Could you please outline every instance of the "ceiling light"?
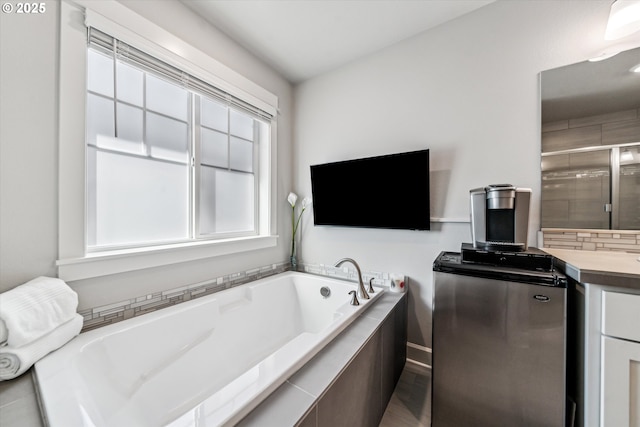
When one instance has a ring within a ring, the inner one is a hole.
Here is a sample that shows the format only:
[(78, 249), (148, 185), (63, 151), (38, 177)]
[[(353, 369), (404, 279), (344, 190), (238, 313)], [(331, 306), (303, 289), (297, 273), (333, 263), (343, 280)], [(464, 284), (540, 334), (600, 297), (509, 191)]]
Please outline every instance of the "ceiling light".
[(604, 39), (609, 40), (615, 40), (630, 35), (635, 32), (640, 30), (640, 1), (636, 0), (617, 0), (612, 3)]
[(625, 149), (620, 155), (620, 160), (623, 161), (633, 161), (634, 159), (632, 152), (627, 149)]

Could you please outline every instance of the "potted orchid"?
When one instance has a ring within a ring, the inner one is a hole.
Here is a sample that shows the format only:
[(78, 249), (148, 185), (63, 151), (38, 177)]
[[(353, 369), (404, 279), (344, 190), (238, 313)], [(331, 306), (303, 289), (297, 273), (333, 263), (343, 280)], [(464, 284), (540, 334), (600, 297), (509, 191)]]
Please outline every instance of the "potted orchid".
[(287, 199), (292, 209), (292, 214), (291, 219), (292, 229), (291, 246), (290, 259), (293, 271), (297, 269), (296, 249), (295, 242), (295, 237), (303, 214), (306, 209), (311, 203), (311, 198), (305, 197), (302, 201), (301, 205), (301, 209), (297, 217), (295, 211), (298, 197), (294, 192), (290, 192)]

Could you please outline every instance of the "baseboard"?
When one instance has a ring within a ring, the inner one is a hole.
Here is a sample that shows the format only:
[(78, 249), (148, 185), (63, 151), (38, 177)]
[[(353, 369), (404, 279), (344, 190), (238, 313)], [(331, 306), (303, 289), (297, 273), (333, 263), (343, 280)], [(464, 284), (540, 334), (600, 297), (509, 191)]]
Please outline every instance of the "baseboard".
[(431, 348), (423, 346), (409, 342), (407, 342), (407, 361), (423, 366), (427, 367), (431, 367), (432, 361), (432, 352)]

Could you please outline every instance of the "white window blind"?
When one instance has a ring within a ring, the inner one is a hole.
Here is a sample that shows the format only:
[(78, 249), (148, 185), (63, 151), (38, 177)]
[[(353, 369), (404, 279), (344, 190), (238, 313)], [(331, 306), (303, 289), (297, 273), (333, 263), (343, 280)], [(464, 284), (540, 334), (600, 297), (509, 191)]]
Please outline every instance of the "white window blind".
[(114, 54), (121, 61), (133, 63), (139, 67), (162, 76), (196, 92), (209, 96), (222, 102), (228, 103), (236, 108), (247, 112), (265, 120), (271, 120), (273, 115), (244, 101), (237, 97), (175, 67), (154, 57), (94, 28), (89, 27), (89, 44), (95, 48)]

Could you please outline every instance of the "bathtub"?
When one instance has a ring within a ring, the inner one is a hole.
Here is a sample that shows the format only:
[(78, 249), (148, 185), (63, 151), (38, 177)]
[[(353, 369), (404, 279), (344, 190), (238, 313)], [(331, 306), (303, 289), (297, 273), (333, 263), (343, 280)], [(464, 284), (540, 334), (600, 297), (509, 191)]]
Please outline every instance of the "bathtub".
[[(348, 292), (357, 288), (354, 283), (295, 272), (287, 272), (240, 286), (81, 334), (63, 347), (36, 363), (35, 370), (41, 403), (49, 425), (53, 427), (92, 426), (203, 426), (233, 425), (248, 413), (335, 337), (383, 293), (378, 287), (370, 300), (360, 300), (360, 306), (351, 306)], [(326, 298), (321, 293), (323, 287), (331, 292)]]

